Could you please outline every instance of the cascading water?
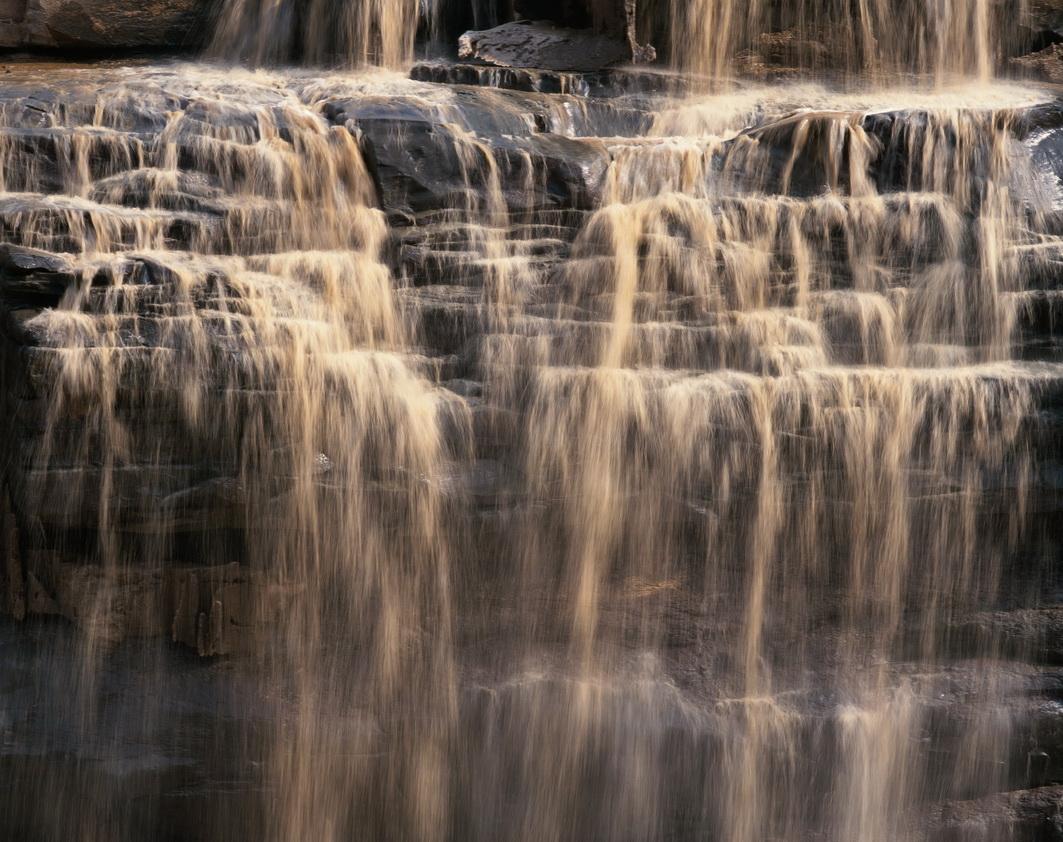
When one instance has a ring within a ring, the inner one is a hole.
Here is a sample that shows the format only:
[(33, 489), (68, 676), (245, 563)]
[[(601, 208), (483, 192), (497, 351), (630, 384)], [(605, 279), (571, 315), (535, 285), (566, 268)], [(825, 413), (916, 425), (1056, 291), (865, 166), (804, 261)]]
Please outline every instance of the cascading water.
[[(1000, 40), (1025, 14), (1025, 1), (1003, 7), (992, 0), (943, 0), (931, 3), (862, 0), (858, 2), (809, 0), (780, 4), (764, 0), (671, 0), (669, 33), (673, 33), (675, 59), (684, 67), (724, 79), (733, 72), (735, 60), (758, 47), (784, 56), (785, 63), (806, 72), (839, 69), (864, 78), (888, 75), (931, 75), (939, 78), (969, 76), (987, 80), (997, 62)], [(1000, 15), (1014, 15), (1005, 27), (1000, 25)]]
[(341, 63), (350, 65), (377, 64), (396, 66), (412, 58), (417, 30), (423, 12), (432, 10), (432, 0), (245, 0), (225, 0), (221, 7), (211, 51), (223, 58), (238, 56), (258, 64), (276, 63), (298, 59), (317, 64)]
[[(1063, 371), (1055, 338), (1061, 254), (1058, 183), (1044, 170), (1046, 142), (1063, 125), (1050, 93), (1004, 82), (944, 88), (948, 73), (989, 76), (999, 19), (982, 0), (931, 5), (674, 3), (675, 54), (693, 70), (720, 76), (761, 31), (836, 29), (852, 46), (841, 66), (876, 81), (901, 69), (935, 76), (932, 90), (738, 85), (710, 95), (666, 74), (613, 88), (599, 77), (561, 77), (563, 93), (419, 82), (388, 72), (252, 71), (199, 64), (16, 68), (0, 89), (0, 239), (4, 420), (2, 583), (13, 615), (64, 615), (77, 627), (1, 628), (0, 762), (12, 781), (0, 799), (0, 838), (27, 840), (673, 840), (882, 842), (1061, 838), (1044, 799), (1060, 798), (1058, 675), (1058, 468)], [(214, 49), (254, 60), (401, 64), (413, 54), (418, 4), (234, 3), (224, 4)], [(194, 663), (148, 641), (162, 635), (210, 660)]]

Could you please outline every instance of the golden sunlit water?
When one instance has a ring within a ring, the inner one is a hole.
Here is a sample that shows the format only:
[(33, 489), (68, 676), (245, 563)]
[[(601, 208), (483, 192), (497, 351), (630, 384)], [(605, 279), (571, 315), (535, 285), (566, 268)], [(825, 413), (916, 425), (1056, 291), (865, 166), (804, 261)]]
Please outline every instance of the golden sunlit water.
[[(13, 408), (5, 496), (26, 613), (67, 617), (2, 637), (12, 688), (0, 710), (0, 838), (16, 840), (405, 840), (830, 842), (1001, 840), (992, 824), (974, 822), (941, 836), (942, 806), (1032, 787), (1038, 652), (986, 617), (1044, 610), (1057, 564), (1045, 463), (1056, 458), (1063, 363), (1024, 346), (1023, 324), (1056, 292), (1047, 279), (1059, 266), (1058, 188), (1037, 157), (1032, 117), (1055, 93), (992, 78), (1003, 25), (989, 0), (836, 3), (671, 2), (673, 79), (700, 78), (699, 85), (609, 98), (415, 82), (407, 76), (423, 11), (414, 0), (314, 4), (296, 33), (290, 3), (228, 0), (217, 19), (209, 63), (13, 64), (0, 105), (0, 238), (29, 261), (55, 257), (69, 281), (51, 305), (21, 304), (10, 312), (22, 343), (5, 364)], [(738, 81), (733, 69), (780, 13), (796, 39), (828, 28), (846, 46), (828, 83), (821, 54), (794, 53), (802, 78), (774, 84)], [(295, 52), (314, 65), (342, 57), (345, 70), (277, 67)], [(600, 192), (578, 196), (563, 179), (588, 180), (600, 163)], [(392, 207), (395, 180), (407, 165), (408, 207)], [(238, 56), (268, 70), (223, 65)]]

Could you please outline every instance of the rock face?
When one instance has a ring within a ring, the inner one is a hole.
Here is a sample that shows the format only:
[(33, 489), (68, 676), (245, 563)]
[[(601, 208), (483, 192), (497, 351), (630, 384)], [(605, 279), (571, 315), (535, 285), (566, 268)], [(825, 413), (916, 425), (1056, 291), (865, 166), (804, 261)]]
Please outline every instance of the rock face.
[(94, 51), (163, 48), (174, 50), (196, 48), (199, 40), (199, 30), (211, 8), (209, 0), (148, 0), (132, 3), (127, 0), (4, 0), (0, 5), (0, 48), (52, 48)]
[(1053, 44), (1043, 49), (1011, 60), (1010, 65), (1013, 71), (1022, 76), (1056, 83), (1063, 82), (1063, 44)]
[(1025, 22), (1032, 31), (1045, 30), (1063, 32), (1063, 0), (1030, 0), (1026, 7), (1028, 18)]
[(630, 61), (631, 53), (629, 46), (621, 39), (587, 30), (572, 30), (541, 22), (520, 21), (501, 25), (488, 31), (468, 32), (460, 38), (458, 52), (461, 59), (477, 59), (497, 66), (579, 71), (595, 70)]
[(487, 31), (466, 32), (459, 41), (459, 58), (476, 59), (498, 66), (538, 68), (543, 70), (582, 71), (597, 70), (621, 63), (648, 63), (656, 60), (656, 52), (652, 46), (640, 44), (638, 38), (638, 13), (636, 0), (598, 0), (590, 4), (573, 0), (558, 4), (526, 0), (515, 4), (516, 13), (527, 19), (502, 25)]

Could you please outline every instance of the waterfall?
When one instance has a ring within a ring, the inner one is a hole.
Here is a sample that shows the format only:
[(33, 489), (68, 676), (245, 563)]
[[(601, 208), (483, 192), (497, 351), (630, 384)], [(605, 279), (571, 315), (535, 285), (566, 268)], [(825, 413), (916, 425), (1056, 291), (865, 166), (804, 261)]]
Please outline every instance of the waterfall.
[(326, 64), (399, 66), (411, 58), (419, 25), (423, 18), (431, 18), (431, 0), (238, 0), (225, 0), (221, 7), (211, 47), (212, 54), (224, 58), (240, 57), (255, 64), (267, 64), (295, 60), (313, 64)]
[[(991, 0), (943, 0), (939, 2), (864, 0), (860, 2), (807, 0), (781, 5), (761, 0), (672, 0), (665, 11), (651, 6), (647, 26), (667, 32), (675, 64), (684, 69), (723, 79), (739, 64), (762, 52), (782, 60), (785, 65), (807, 72), (833, 69), (868, 78), (920, 73), (940, 79), (969, 75), (988, 80), (999, 58), (997, 52), (1002, 34), (1011, 34), (1025, 15), (1025, 0), (1004, 10)], [(288, 0), (225, 0), (220, 9), (210, 53), (223, 59), (238, 57), (258, 65), (296, 60), (311, 64), (400, 66), (412, 58), (419, 25), (432, 30), (439, 13), (440, 0), (311, 0), (305, 4)], [(618, 16), (610, 1), (593, 6), (593, 19), (611, 20)], [(485, 18), (480, 3), (468, 4), (473, 22)]]
[[(669, 13), (674, 55), (678, 64), (693, 71), (723, 78), (732, 73), (736, 62), (760, 51), (782, 59), (783, 64), (805, 71), (840, 69), (861, 77), (904, 74), (925, 74), (940, 78), (970, 76), (987, 80), (996, 64), (1001, 35), (1024, 17), (1025, 0), (1003, 10), (991, 0), (944, 0), (940, 2), (865, 0), (859, 2), (807, 0), (780, 4), (759, 0), (672, 0)], [(1002, 27), (1002, 15), (1015, 16)]]
[[(212, 56), (300, 67), (247, 69), (200, 62), (14, 66), (0, 86), (0, 430), (11, 446), (0, 463), (0, 607), (28, 624), (0, 623), (0, 762), (13, 781), (0, 797), (0, 836), (22, 839), (482, 842), (688, 842), (932, 842), (1047, 838), (1059, 792), (1059, 477), (1063, 364), (1058, 338), (1063, 237), (1055, 146), (1063, 126), (1055, 93), (991, 79), (1002, 27), (991, 1), (787, 3), (693, 0), (668, 4), (679, 73), (535, 74), (433, 64), (402, 78), (425, 13), (418, 0), (228, 0), (221, 9)], [(794, 68), (845, 71), (833, 80), (713, 87), (690, 75), (726, 77), (766, 30), (784, 35)], [(843, 45), (828, 58), (809, 44)]]

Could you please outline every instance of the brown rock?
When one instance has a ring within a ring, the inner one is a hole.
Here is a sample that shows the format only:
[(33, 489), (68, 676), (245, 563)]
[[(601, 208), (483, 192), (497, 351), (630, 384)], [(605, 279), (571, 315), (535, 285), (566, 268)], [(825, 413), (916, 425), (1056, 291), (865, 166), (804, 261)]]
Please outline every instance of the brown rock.
[(926, 838), (935, 842), (961, 842), (972, 839), (1025, 840), (1058, 840), (1063, 834), (1063, 786), (1047, 786), (1042, 788), (997, 794), (980, 800), (945, 802), (932, 813)]
[(641, 44), (638, 39), (638, 0), (566, 0), (560, 3), (547, 3), (540, 0), (525, 0), (515, 4), (516, 13), (528, 19), (477, 32), (468, 32), (459, 40), (459, 56), (466, 59), (475, 58), (503, 67), (531, 67), (548, 70), (592, 71), (623, 63), (648, 63), (656, 60), (656, 52), (652, 46)]
[(1031, 78), (1058, 83), (1063, 81), (1063, 44), (1054, 44), (1042, 50), (1017, 58), (1011, 59), (1010, 64), (1013, 70), (1021, 75)]
[(173, 571), (171, 583), (172, 593), (171, 637), (173, 641), (191, 647), (202, 657), (249, 654), (260, 648), (262, 642), (289, 608), (293, 590), (269, 583), (236, 564), (220, 567)]
[(88, 50), (123, 48), (163, 48), (178, 49), (193, 46), (197, 30), (209, 8), (207, 0), (144, 0), (134, 3), (127, 0), (0, 0), (0, 46), (11, 48), (70, 48)]
[(629, 48), (621, 39), (587, 30), (577, 30), (558, 27), (550, 23), (521, 21), (502, 25), (486, 31), (465, 33), (459, 41), (459, 56), (463, 59), (478, 59), (487, 63), (505, 67), (532, 67), (550, 70), (574, 70), (591, 71), (623, 63), (631, 59)]
[(26, 574), (26, 614), (33, 616), (51, 616), (61, 614), (60, 610), (54, 599), (47, 591), (32, 571), (31, 571)]
[(26, 589), (19, 544), (17, 525), (6, 491), (0, 499), (0, 559), (3, 563), (1, 571), (4, 579), (7, 601), (6, 610), (17, 620), (22, 621), (26, 615)]
[(1027, 17), (1026, 23), (1031, 29), (1040, 30), (1063, 30), (1063, 0), (1029, 0), (1026, 11)]

